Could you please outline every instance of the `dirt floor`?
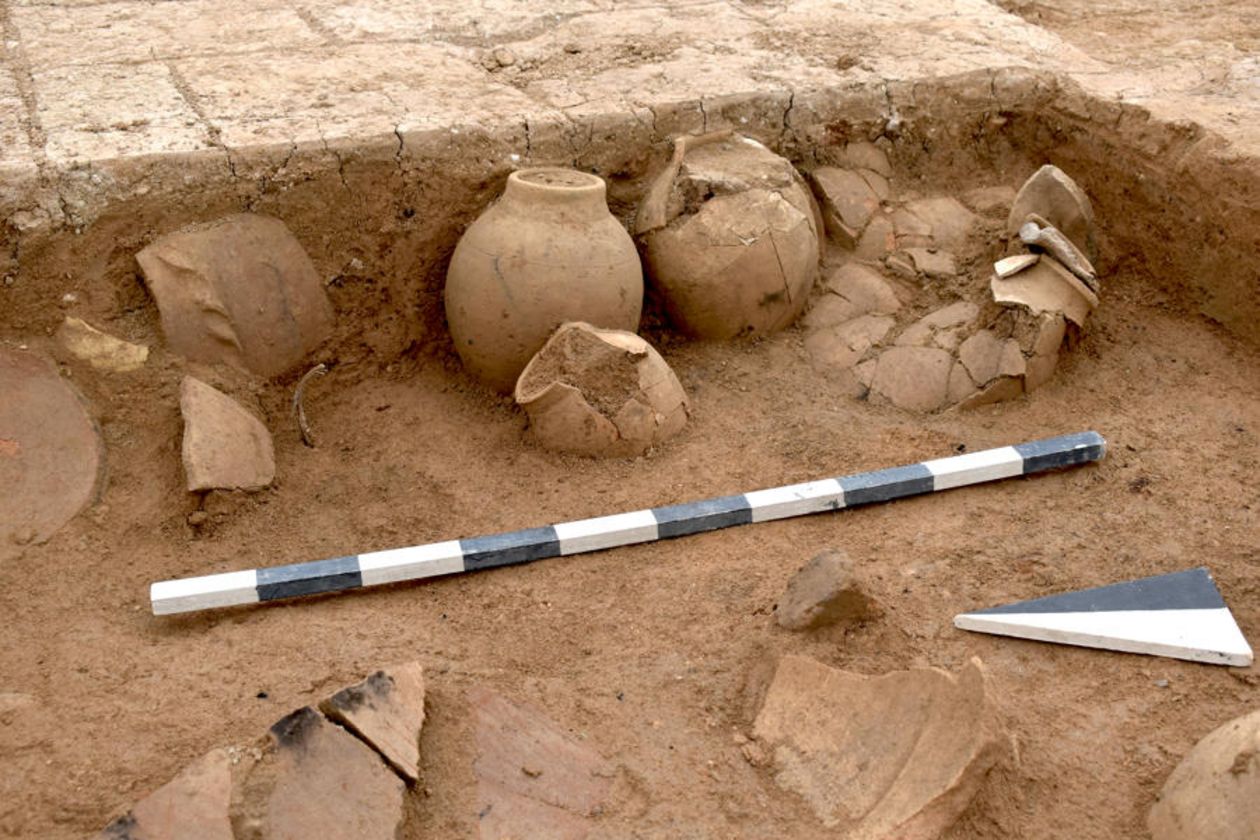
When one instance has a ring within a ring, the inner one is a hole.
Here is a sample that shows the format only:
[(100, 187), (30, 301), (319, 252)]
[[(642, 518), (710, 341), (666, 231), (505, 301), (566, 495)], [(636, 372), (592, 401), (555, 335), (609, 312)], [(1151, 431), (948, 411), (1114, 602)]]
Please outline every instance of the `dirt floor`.
[[(279, 717), (387, 664), (418, 659), (428, 672), (430, 717), (421, 739), (424, 778), (409, 795), (403, 838), (476, 836), (468, 688), (482, 684), (540, 708), (618, 767), (613, 802), (596, 827), (600, 838), (829, 837), (805, 804), (742, 755), (767, 663), (791, 652), (866, 674), (926, 665), (955, 669), (975, 655), (987, 664), (1018, 758), (996, 770), (949, 838), (1140, 838), (1153, 797), (1187, 749), (1218, 724), (1260, 706), (1260, 668), (1233, 669), (966, 634), (951, 625), (956, 612), (1205, 564), (1254, 646), (1260, 635), (1260, 347), (1210, 321), (1179, 296), (1166, 259), (1144, 258), (1139, 236), (1103, 239), (1103, 301), (1082, 344), (1064, 356), (1053, 383), (1017, 402), (923, 417), (853, 398), (847, 380), (820, 374), (810, 363), (799, 327), (758, 342), (710, 344), (683, 341), (650, 317), (646, 334), (674, 367), (694, 404), (685, 432), (643, 459), (599, 461), (548, 454), (530, 443), (521, 411), (468, 379), (447, 346), (342, 354), (330, 374), (307, 388), (306, 408), (319, 445), (305, 448), (289, 415), (290, 383), (260, 383), (242, 374), (190, 365), (157, 346), (145, 371), (107, 376), (70, 361), (62, 369), (90, 400), (110, 457), (104, 496), (47, 543), (0, 564), (0, 837), (69, 838), (93, 833), (211, 747), (249, 743)], [(875, 506), (458, 577), (267, 606), (161, 619), (149, 615), (148, 585), (156, 580), (327, 557), (576, 519), (878, 468), (1086, 429), (1101, 431), (1110, 447), (1101, 465)], [(207, 379), (261, 415), (275, 436), (278, 481), (260, 494), (186, 494), (179, 465), (178, 382), (186, 371)], [(774, 606), (792, 572), (823, 548), (844, 548), (867, 572), (884, 616), (857, 629), (791, 634), (774, 624)], [(1094, 29), (1044, 3), (1003, 4), (1106, 59)], [(1200, 237), (1170, 244), (1158, 220), (1113, 216), (1098, 223), (1151, 230), (1150, 249), (1182, 258), (1211, 246)], [(153, 305), (139, 286), (113, 296), (116, 319), (156, 336)], [(50, 337), (4, 323), (3, 337), (66, 361)], [(1114, 40), (1137, 55), (1158, 30), (1138, 27)], [(959, 171), (945, 187), (988, 184), (986, 173)], [(341, 316), (357, 313), (354, 292), (332, 289)], [(1118, 187), (1100, 205), (1115, 210), (1122, 198)]]

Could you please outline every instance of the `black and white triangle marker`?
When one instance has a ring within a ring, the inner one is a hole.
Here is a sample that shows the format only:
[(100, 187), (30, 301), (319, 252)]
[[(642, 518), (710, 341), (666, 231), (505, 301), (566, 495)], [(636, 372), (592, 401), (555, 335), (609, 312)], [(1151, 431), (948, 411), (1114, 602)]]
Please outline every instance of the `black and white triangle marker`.
[(1250, 666), (1254, 655), (1205, 567), (1189, 570), (1010, 604), (955, 616), (954, 625), (960, 629), (1048, 642), (1162, 656), (1230, 666)]

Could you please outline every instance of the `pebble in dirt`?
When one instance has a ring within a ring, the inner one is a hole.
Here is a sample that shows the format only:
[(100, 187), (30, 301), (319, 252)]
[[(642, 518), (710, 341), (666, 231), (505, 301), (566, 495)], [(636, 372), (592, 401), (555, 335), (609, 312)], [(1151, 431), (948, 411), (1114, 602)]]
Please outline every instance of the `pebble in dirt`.
[(955, 627), (966, 630), (1064, 644), (1163, 656), (1213, 664), (1247, 667), (1254, 661), (1252, 651), (1206, 568), (1200, 568), (1010, 604), (955, 616)]

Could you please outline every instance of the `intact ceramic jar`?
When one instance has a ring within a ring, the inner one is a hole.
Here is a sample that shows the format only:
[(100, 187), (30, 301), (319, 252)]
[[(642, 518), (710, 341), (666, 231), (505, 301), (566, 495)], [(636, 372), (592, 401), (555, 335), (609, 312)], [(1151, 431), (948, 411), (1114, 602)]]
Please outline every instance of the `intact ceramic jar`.
[(509, 176), (503, 195), (467, 229), (454, 251), (447, 274), (444, 307), (455, 347), (467, 369), (498, 391), (510, 392), (524, 367), (561, 323), (580, 320), (602, 328), (637, 331), (642, 306), (643, 278), (639, 255), (628, 233), (607, 209), (605, 181), (594, 175), (570, 169), (549, 167), (518, 170)]

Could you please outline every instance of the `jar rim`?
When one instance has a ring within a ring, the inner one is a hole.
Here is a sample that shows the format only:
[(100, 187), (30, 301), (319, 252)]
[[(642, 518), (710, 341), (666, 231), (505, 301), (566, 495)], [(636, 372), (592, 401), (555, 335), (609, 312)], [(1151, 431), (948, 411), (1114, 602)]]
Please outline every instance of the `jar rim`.
[(508, 179), (530, 187), (561, 191), (583, 192), (602, 189), (604, 185), (603, 179), (593, 174), (574, 169), (562, 167), (533, 167), (513, 171)]

